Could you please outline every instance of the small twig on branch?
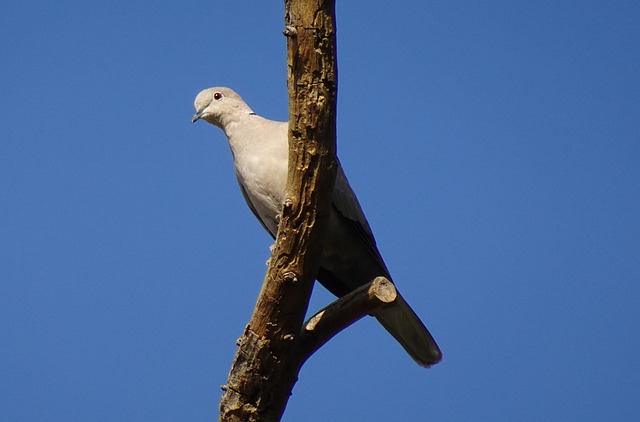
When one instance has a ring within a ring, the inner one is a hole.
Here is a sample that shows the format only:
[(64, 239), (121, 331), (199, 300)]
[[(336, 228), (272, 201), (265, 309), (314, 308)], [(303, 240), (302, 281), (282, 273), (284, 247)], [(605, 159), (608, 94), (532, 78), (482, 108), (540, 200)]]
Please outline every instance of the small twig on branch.
[(300, 338), (299, 351), (302, 363), (306, 360), (335, 335), (363, 317), (370, 314), (381, 307), (393, 302), (398, 295), (394, 285), (384, 277), (377, 277), (371, 282), (353, 291), (330, 304), (305, 322)]

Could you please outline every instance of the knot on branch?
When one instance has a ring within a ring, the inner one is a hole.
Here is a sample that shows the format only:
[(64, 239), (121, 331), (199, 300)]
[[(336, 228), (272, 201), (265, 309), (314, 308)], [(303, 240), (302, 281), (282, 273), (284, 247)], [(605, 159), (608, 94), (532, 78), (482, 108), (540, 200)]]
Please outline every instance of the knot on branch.
[(298, 281), (298, 277), (296, 273), (290, 271), (282, 274), (282, 278), (283, 282), (288, 283), (297, 283)]
[(290, 25), (287, 25), (283, 31), (282, 31), (284, 36), (292, 38), (296, 36), (297, 35), (297, 31), (295, 27)]

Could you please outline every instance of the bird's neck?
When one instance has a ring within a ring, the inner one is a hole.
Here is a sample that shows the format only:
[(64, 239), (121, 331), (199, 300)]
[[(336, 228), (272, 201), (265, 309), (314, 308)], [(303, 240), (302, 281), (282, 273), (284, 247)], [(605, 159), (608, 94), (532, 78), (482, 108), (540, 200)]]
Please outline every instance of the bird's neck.
[(240, 134), (246, 127), (247, 124), (245, 119), (251, 116), (248, 114), (244, 116), (238, 116), (237, 118), (231, 119), (227, 121), (220, 125), (221, 128), (224, 132), (227, 138), (230, 139), (237, 138)]
[(256, 116), (254, 112), (248, 107), (245, 107), (234, 110), (232, 113), (226, 113), (217, 124), (225, 133), (226, 137), (230, 139), (235, 135), (247, 125), (247, 120), (251, 118)]

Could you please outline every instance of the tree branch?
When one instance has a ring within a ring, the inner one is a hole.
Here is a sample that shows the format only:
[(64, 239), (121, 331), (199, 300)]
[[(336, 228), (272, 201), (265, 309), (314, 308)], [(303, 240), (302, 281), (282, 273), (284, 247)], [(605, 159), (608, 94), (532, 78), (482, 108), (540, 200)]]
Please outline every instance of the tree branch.
[(276, 243), (269, 266), (252, 318), (238, 342), (239, 346), (220, 405), (220, 421), (278, 421), (283, 412), (302, 363), (297, 347), (304, 317), (319, 264), (322, 230), (329, 211), (331, 193), (336, 174), (335, 139), (336, 126), (335, 122), (337, 77), (335, 39), (335, 0), (285, 0), (285, 34), (288, 40), (289, 140), (289, 169), (284, 203)]
[(395, 301), (397, 294), (395, 287), (386, 277), (377, 277), (370, 283), (359, 288), (340, 298), (318, 312), (305, 323), (300, 340), (299, 351), (302, 362), (306, 361), (311, 355), (338, 333), (363, 317), (372, 313), (379, 308)]

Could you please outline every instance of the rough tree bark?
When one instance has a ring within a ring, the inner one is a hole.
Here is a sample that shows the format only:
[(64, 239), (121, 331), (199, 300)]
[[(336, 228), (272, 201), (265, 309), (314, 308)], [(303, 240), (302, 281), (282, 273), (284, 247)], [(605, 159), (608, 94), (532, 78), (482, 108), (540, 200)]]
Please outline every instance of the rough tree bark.
[(302, 363), (298, 345), (305, 315), (319, 263), (322, 229), (329, 210), (330, 196), (336, 173), (335, 143), (336, 129), (335, 117), (337, 80), (335, 34), (335, 0), (285, 0), (285, 33), (288, 41), (289, 141), (290, 147), (287, 185), (278, 234), (268, 270), (252, 318), (238, 342), (239, 346), (220, 405), (220, 421), (278, 421), (282, 415)]
[(302, 364), (319, 348), (340, 331), (362, 317), (395, 300), (396, 292), (392, 282), (381, 277), (341, 298), (317, 313), (303, 324), (319, 263), (323, 227), (329, 214), (330, 199), (337, 168), (335, 153), (337, 77), (335, 35), (335, 0), (285, 0), (285, 34), (288, 40), (289, 137), (289, 163), (286, 193), (276, 242), (264, 282), (252, 318), (238, 342), (239, 346), (220, 405), (220, 421), (278, 421), (283, 413)]

